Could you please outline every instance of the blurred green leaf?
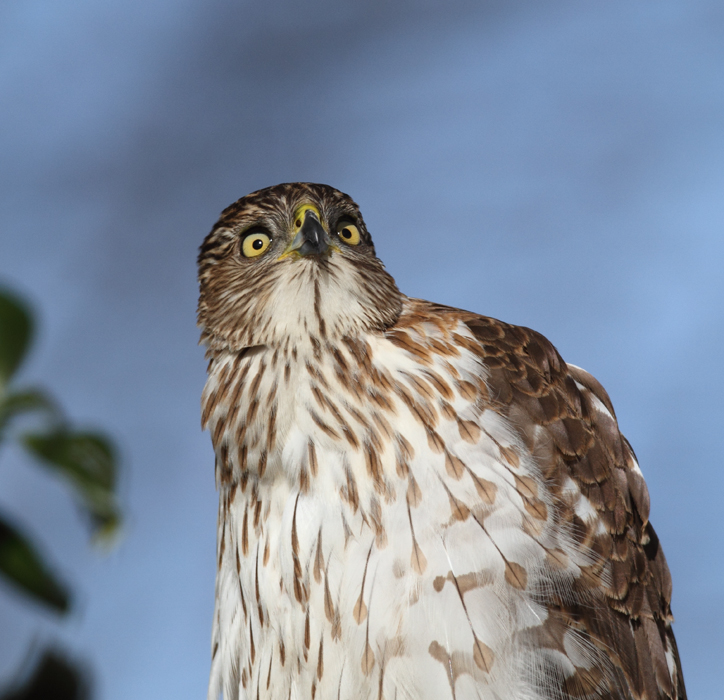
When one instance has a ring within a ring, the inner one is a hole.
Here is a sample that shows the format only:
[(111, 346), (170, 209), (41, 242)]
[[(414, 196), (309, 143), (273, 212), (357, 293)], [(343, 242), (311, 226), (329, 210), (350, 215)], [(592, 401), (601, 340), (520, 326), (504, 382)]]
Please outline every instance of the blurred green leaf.
[(21, 440), (30, 453), (69, 481), (75, 489), (83, 508), (89, 517), (94, 534), (101, 540), (108, 539), (115, 533), (120, 522), (120, 513), (114, 492), (117, 475), (117, 462), (111, 442), (103, 434), (87, 432), (76, 432), (64, 429), (58, 429), (47, 433), (26, 433)]
[(59, 612), (66, 612), (70, 606), (69, 594), (65, 586), (56, 579), (29, 541), (14, 528), (0, 517), (0, 571), (3, 575), (27, 594), (54, 608)]
[(23, 414), (39, 412), (43, 412), (59, 421), (59, 410), (55, 403), (44, 392), (32, 389), (8, 394), (3, 397), (0, 394), (0, 440), (2, 439), (4, 430), (12, 419)]
[(0, 696), (0, 700), (86, 700), (90, 697), (89, 690), (89, 683), (87, 674), (62, 655), (54, 651), (46, 651), (41, 659), (27, 679), (19, 685)]
[(0, 290), (0, 389), (8, 382), (23, 360), (29, 347), (33, 330), (33, 324), (30, 310), (21, 300), (6, 290)]

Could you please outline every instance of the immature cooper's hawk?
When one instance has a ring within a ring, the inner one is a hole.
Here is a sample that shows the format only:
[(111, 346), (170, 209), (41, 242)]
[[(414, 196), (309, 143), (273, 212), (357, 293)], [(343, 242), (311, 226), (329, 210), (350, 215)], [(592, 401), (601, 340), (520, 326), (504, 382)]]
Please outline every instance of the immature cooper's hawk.
[(199, 321), (210, 360), (201, 421), (212, 433), (220, 498), (216, 598), (209, 698), (295, 700), (398, 700), (582, 698), (635, 699), (685, 698), (685, 690), (670, 615), (671, 580), (662, 550), (649, 521), (649, 495), (631, 447), (619, 431), (609, 396), (590, 374), (563, 361), (551, 343), (535, 331), (402, 295), (378, 258), (358, 208), (349, 197), (325, 185), (298, 183), (275, 186), (246, 196), (227, 208), (201, 247)]

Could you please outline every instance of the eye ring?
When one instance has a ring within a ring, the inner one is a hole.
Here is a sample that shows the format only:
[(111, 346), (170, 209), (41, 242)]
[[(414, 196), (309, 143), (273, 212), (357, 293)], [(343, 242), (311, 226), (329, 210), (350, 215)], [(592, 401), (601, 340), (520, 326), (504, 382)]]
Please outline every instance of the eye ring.
[(343, 220), (338, 223), (336, 228), (338, 236), (347, 244), (355, 247), (361, 243), (361, 236), (358, 228), (355, 224), (348, 220)]
[(263, 230), (258, 229), (247, 232), (242, 241), (241, 249), (242, 255), (246, 258), (252, 258), (260, 256), (267, 251), (272, 241), (271, 237)]

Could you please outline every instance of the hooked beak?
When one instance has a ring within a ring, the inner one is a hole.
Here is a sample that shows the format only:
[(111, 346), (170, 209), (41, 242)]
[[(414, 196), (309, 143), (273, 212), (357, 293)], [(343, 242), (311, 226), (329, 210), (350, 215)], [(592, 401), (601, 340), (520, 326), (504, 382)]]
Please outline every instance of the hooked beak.
[(305, 211), (303, 224), (290, 245), (285, 251), (283, 257), (294, 252), (302, 256), (317, 255), (323, 255), (329, 251), (330, 247), (330, 237), (324, 229), (315, 211), (310, 208)]

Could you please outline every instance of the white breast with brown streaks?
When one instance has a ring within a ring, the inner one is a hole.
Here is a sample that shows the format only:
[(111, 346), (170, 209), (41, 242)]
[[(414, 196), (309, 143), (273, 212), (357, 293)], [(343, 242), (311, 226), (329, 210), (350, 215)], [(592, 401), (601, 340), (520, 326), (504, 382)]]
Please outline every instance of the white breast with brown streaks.
[[(547, 620), (546, 600), (591, 561), (575, 547), (563, 524), (558, 524), (534, 462), (503, 417), (491, 407), (482, 364), (467, 347), (476, 342), (463, 324), (450, 329), (435, 325), (400, 330), (393, 339), (373, 334), (360, 341), (313, 341), (292, 351), (257, 349), (242, 357), (220, 356), (213, 361), (204, 397), (204, 416), (215, 445), (220, 493), (217, 591), (210, 698), (289, 698), (356, 699), (538, 698), (542, 664), (525, 637)], [(585, 665), (592, 653), (570, 632), (567, 653), (547, 657), (565, 675), (570, 653)]]

